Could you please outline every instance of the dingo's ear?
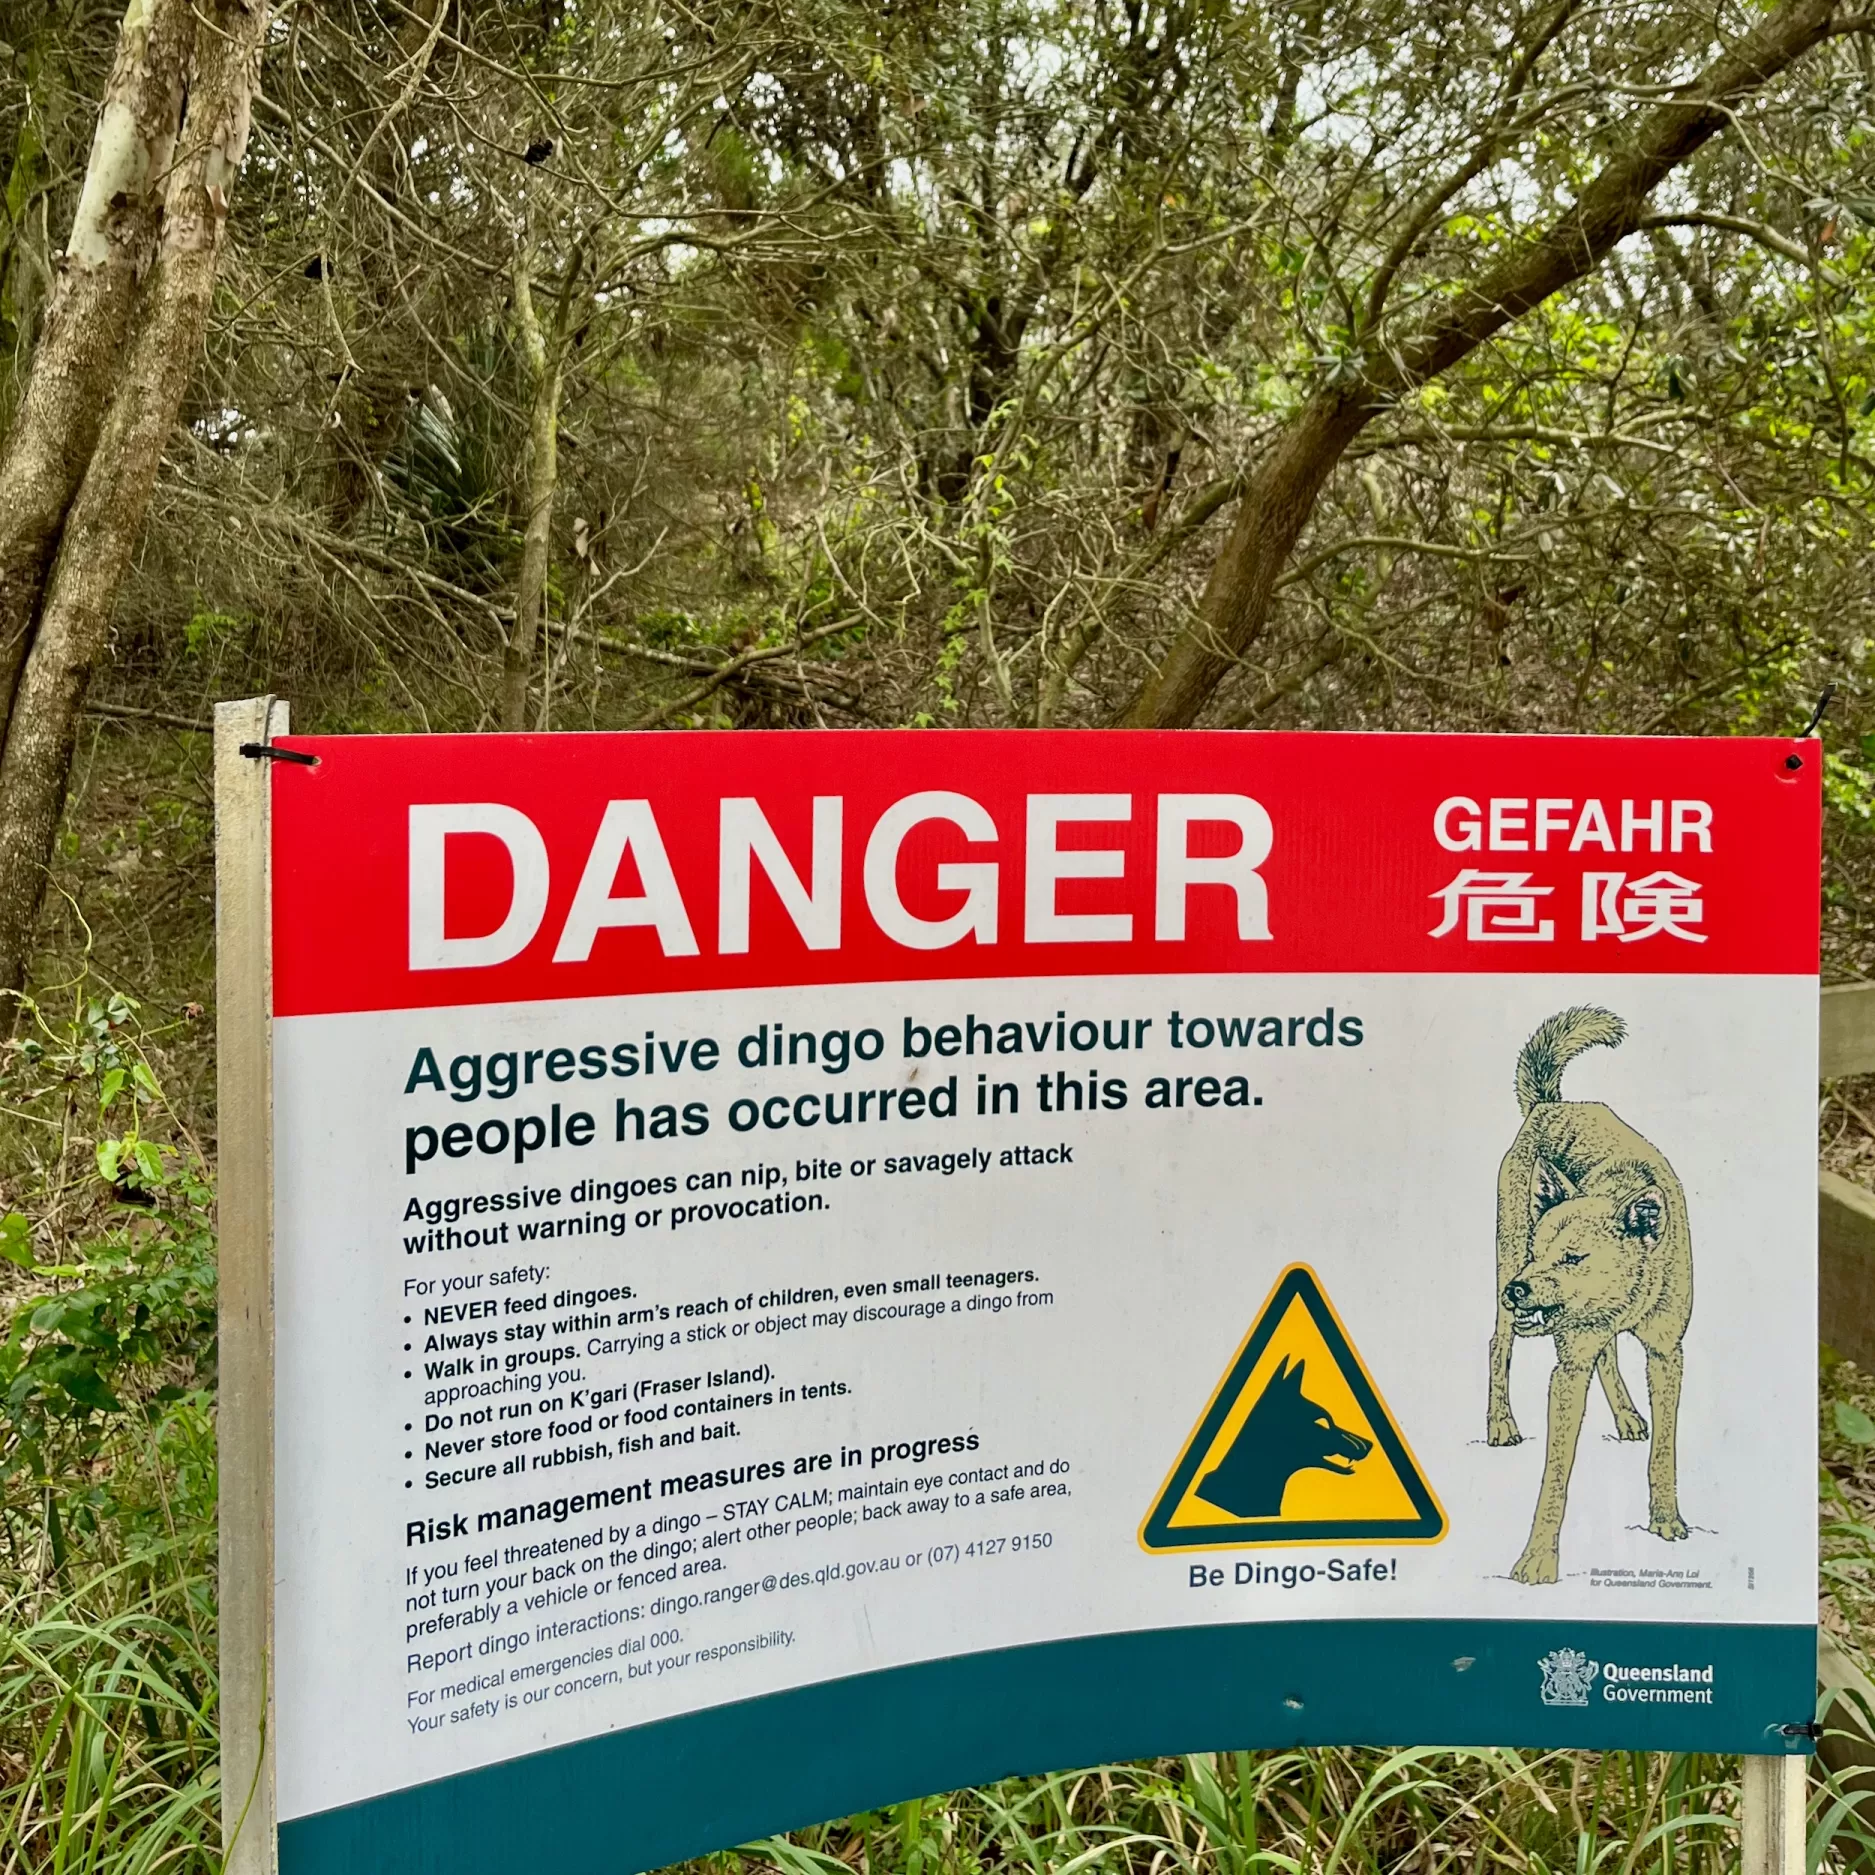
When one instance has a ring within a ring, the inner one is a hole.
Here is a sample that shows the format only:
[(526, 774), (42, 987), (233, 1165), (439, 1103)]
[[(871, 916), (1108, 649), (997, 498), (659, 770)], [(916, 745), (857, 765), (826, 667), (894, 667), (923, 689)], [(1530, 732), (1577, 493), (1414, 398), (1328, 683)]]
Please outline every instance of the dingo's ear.
[(1530, 1193), (1531, 1212), (1533, 1221), (1555, 1205), (1577, 1197), (1579, 1191), (1562, 1170), (1540, 1155), (1534, 1160)]
[(1628, 1201), (1619, 1212), (1620, 1227), (1625, 1234), (1640, 1239), (1650, 1247), (1658, 1242), (1664, 1226), (1665, 1202), (1662, 1192), (1657, 1187), (1649, 1187)]

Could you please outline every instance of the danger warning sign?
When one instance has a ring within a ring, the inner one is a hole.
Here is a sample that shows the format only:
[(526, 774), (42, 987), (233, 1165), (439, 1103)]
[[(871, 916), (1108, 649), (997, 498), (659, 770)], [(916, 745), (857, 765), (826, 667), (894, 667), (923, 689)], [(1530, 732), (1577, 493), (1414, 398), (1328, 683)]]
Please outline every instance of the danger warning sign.
[(548, 1860), (651, 1870), (792, 1827), (1007, 1773), (1176, 1752), (1401, 1743), (1725, 1752), (1807, 1751), (1815, 1685), (1815, 1285), (1793, 1245), (1815, 1195), (1818, 752), (1810, 741), (1038, 733), (292, 737), (258, 778), (245, 725), (226, 764), (253, 928), (223, 963), (250, 985), (250, 1089), (271, 1171), (250, 1164), (247, 1312), (229, 1302), (223, 1337), (273, 1389), (244, 1395), (254, 1611), (231, 1645), (251, 1704), (236, 1733), (274, 1753), (281, 1875), (499, 1875)]
[(1447, 1533), (1445, 1515), (1315, 1276), (1299, 1263), (1284, 1272), (1198, 1422), (1142, 1528), (1141, 1543), (1149, 1551), (1326, 1542), (1435, 1543)]

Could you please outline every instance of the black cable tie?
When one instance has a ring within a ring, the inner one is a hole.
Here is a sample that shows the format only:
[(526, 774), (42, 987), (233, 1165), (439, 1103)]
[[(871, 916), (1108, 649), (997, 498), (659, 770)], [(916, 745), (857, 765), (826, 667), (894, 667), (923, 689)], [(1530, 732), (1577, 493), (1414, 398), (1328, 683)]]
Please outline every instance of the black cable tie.
[(1815, 1742), (1823, 1736), (1823, 1727), (1816, 1720), (1800, 1723), (1786, 1723), (1777, 1728), (1781, 1735), (1787, 1738), (1803, 1737)]
[(250, 743), (239, 745), (239, 755), (251, 759), (267, 759), (311, 767), (318, 765), (319, 758), (311, 753), (292, 750), (268, 743)]
[(1832, 699), (1836, 688), (1835, 682), (1831, 681), (1825, 685), (1807, 722), (1798, 735), (1798, 740), (1807, 739), (1817, 730)]

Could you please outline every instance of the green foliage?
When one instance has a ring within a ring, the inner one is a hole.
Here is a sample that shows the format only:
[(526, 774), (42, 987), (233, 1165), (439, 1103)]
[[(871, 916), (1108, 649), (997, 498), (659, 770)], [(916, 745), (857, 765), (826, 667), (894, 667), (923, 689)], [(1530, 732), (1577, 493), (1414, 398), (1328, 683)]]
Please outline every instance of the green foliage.
[(250, 628), (247, 621), (204, 605), (199, 602), (183, 626), (183, 649), (190, 660), (212, 657), (239, 643), (247, 634)]
[(18, 1206), (0, 1220), (8, 1328), (0, 1349), (0, 1867), (10, 1875), (214, 1875), (221, 1867), (215, 1590), (214, 1249), (211, 1184), (195, 1144), (165, 1104), (138, 1002), (79, 980), (62, 1015), (28, 1001), (19, 1034), (0, 1059), (0, 1106), (8, 1120), (2, 1172)]
[(1875, 1666), (1875, 1641), (1875, 1378), (1825, 1349), (1821, 1438), (1820, 1523), (1822, 1586), (1842, 1618), (1838, 1630)]
[[(1862, 761), (1855, 761), (1833, 750), (1826, 752), (1824, 760), (1824, 795), (1827, 806), (1854, 826), (1868, 826), (1875, 817), (1875, 771), (1866, 765), (1869, 752), (1865, 747)], [(1865, 744), (1875, 739), (1864, 737)]]
[(5, 224), (0, 229), (0, 347), (9, 347), (17, 341), (27, 311), (25, 290), (32, 273), (25, 255), (14, 251), (27, 231), (32, 207), (51, 181), (51, 168), (41, 126), (30, 113), (20, 119), (0, 204), (4, 209)]
[[(0, 1255), (31, 1279), (33, 1293), (14, 1307), (0, 1353), (0, 1513), (13, 1525), (42, 1525), (60, 1568), (73, 1530), (90, 1535), (115, 1509), (110, 1483), (90, 1470), (119, 1423), (132, 1414), (150, 1422), (213, 1374), (215, 1272), (211, 1184), (191, 1144), (152, 1138), (151, 1121), (161, 1122), (161, 1092), (140, 1043), (137, 1003), (119, 994), (89, 995), (81, 989), (68, 1016), (55, 1024), (29, 1002), (27, 1034), (15, 1044), (4, 1085), (14, 1120), (55, 1132), (62, 1150), (39, 1162), (42, 1220), (12, 1211), (0, 1223)], [(59, 1220), (76, 1216), (83, 1226), (67, 1236)]]
[(492, 330), (468, 334), (460, 348), (466, 383), (460, 411), (441, 390), (432, 390), (410, 407), (400, 441), (386, 465), (387, 482), (453, 580), (476, 592), (498, 587), (508, 578), (520, 552), (521, 532), (509, 512), (511, 450), (498, 402), (511, 387), (511, 360)]

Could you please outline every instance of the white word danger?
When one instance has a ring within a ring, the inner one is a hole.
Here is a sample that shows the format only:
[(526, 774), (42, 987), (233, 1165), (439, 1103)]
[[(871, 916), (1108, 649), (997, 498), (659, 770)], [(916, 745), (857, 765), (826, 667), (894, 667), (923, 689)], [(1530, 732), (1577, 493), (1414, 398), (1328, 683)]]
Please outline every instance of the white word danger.
[[(414, 804), (408, 808), (409, 968), (414, 971), (484, 968), (508, 962), (533, 943), (545, 919), (554, 869), (546, 841), (536, 823), (513, 806), (490, 802)], [(861, 868), (864, 905), (879, 933), (908, 950), (937, 951), (969, 939), (992, 945), (1002, 938), (1004, 830), (980, 802), (963, 793), (933, 789), (904, 796), (883, 810), (867, 834)], [(788, 854), (758, 801), (744, 796), (720, 799), (716, 842), (715, 949), (722, 956), (749, 950), (751, 877), (758, 866), (807, 949), (838, 950), (842, 943), (845, 798), (827, 795), (813, 800), (810, 850), (803, 866)], [(1268, 858), (1274, 838), (1270, 815), (1258, 801), (1238, 793), (1154, 796), (1153, 938), (1164, 943), (1186, 939), (1188, 893), (1194, 886), (1224, 887), (1234, 896), (1237, 937), (1242, 941), (1269, 940), (1267, 889), (1258, 869)], [(650, 927), (667, 957), (700, 955), (697, 927), (649, 800), (609, 800), (590, 846), (580, 860), (577, 887), (553, 947), (554, 963), (584, 963), (604, 929)], [(1064, 825), (1131, 823), (1135, 797), (1126, 793), (1026, 795), (1020, 942), (1128, 943), (1134, 938), (1134, 917), (1123, 910), (1063, 912), (1057, 902), (1062, 880), (1123, 881), (1127, 855), (1121, 847), (1060, 846)], [(448, 841), (459, 834), (492, 837), (504, 847), (513, 873), (509, 902), (494, 929), (475, 935), (447, 935)], [(912, 830), (933, 821), (955, 827), (983, 857), (935, 864), (931, 884), (962, 897), (943, 917), (926, 917), (905, 905), (900, 878), (900, 852)], [(1224, 855), (1193, 853), (1192, 829), (1209, 824), (1236, 828), (1238, 848)], [(640, 889), (620, 893), (617, 880), (629, 853)]]

